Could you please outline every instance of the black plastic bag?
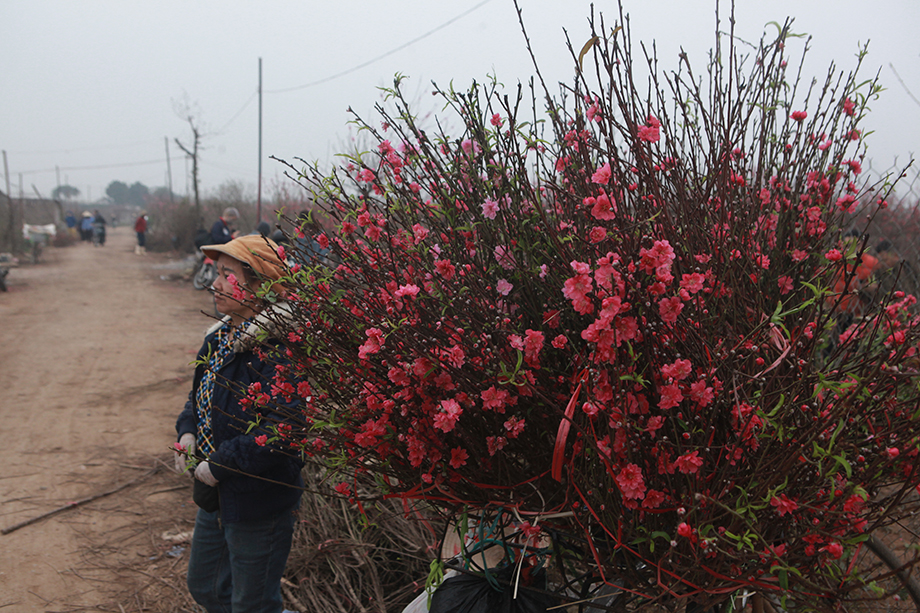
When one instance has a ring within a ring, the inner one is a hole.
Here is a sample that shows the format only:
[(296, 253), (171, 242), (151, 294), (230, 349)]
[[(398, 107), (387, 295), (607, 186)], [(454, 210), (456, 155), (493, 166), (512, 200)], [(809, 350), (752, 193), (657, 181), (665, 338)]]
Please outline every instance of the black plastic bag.
[[(500, 585), (498, 590), (484, 577), (466, 574), (462, 574), (445, 579), (433, 594), (428, 613), (543, 613), (550, 607), (558, 604), (558, 600), (550, 595), (528, 589), (522, 585), (518, 588), (517, 598), (514, 598), (513, 567), (490, 572)], [(545, 571), (540, 570), (534, 575), (530, 584), (537, 589), (546, 589)]]
[(193, 500), (197, 506), (206, 512), (214, 512), (218, 510), (219, 506), (219, 497), (218, 488), (213, 486), (208, 485), (196, 479), (195, 478), (193, 488)]

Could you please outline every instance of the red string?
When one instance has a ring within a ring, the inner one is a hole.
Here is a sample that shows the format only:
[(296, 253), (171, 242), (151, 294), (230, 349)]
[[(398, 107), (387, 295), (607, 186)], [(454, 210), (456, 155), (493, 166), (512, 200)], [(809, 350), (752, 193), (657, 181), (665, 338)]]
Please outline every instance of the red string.
[(583, 382), (587, 379), (588, 369), (586, 368), (580, 373), (578, 384), (565, 410), (564, 416), (560, 423), (556, 437), (552, 465), (552, 477), (558, 482), (562, 482), (562, 469), (564, 457), (565, 446), (571, 424), (571, 420), (574, 414), (574, 410)]

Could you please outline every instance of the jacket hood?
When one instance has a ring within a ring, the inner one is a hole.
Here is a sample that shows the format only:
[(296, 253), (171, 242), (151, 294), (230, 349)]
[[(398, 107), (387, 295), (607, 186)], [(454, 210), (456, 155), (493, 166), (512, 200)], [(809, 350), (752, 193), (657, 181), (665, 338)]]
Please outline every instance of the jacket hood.
[[(233, 346), (233, 352), (238, 353), (251, 350), (269, 339), (281, 339), (292, 322), (293, 312), (291, 305), (286, 302), (280, 302), (257, 314), (255, 318), (249, 322), (245, 329)], [(210, 336), (223, 326), (231, 321), (230, 316), (226, 316), (214, 323), (207, 331), (206, 336)]]

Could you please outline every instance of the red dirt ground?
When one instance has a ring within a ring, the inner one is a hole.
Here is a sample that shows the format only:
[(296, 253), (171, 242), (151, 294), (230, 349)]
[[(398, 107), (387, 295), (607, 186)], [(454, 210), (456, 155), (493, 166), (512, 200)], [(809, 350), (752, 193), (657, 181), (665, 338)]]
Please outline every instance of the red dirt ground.
[[(160, 255), (135, 256), (133, 234), (129, 228), (115, 228), (103, 248), (84, 243), (62, 248), (46, 248), (41, 263), (14, 268), (7, 277), (9, 292), (0, 294), (0, 527), (9, 533), (0, 535), (0, 612), (184, 610), (188, 603), (182, 576), (188, 547), (181, 534), (172, 541), (162, 537), (191, 530), (194, 513), (189, 478), (170, 472), (174, 421), (187, 395), (192, 369), (189, 364), (211, 320), (201, 312), (211, 306), (210, 297), (182, 279), (182, 262)], [(19, 524), (59, 508), (130, 483), (126, 488), (12, 531)], [(168, 592), (171, 610), (147, 606)]]

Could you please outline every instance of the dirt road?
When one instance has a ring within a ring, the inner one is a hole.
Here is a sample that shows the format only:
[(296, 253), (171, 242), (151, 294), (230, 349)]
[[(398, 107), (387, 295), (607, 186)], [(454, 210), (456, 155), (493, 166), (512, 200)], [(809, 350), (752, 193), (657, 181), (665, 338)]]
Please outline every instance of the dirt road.
[[(180, 574), (188, 548), (182, 537), (164, 539), (162, 534), (189, 531), (194, 514), (188, 478), (168, 472), (174, 420), (186, 397), (192, 371), (189, 364), (210, 320), (200, 312), (210, 307), (210, 296), (177, 279), (181, 266), (161, 255), (135, 256), (133, 234), (128, 227), (110, 230), (108, 244), (98, 249), (87, 243), (45, 251), (43, 263), (14, 269), (8, 277), (9, 293), (0, 293), (0, 529), (9, 532), (0, 536), (0, 613), (100, 610), (136, 611), (159, 591), (168, 591), (173, 599), (183, 599)], [(123, 489), (11, 531), (20, 523), (127, 484)]]

